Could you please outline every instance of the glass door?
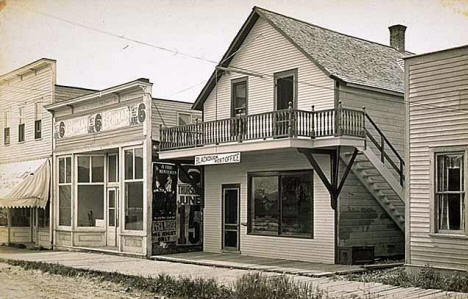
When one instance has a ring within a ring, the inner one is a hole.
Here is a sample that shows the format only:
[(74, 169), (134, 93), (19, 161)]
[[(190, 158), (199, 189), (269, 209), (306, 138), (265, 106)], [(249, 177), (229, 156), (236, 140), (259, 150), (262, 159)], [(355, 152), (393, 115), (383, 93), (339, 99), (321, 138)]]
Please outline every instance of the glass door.
[(107, 226), (107, 246), (117, 247), (119, 220), (118, 214), (119, 208), (119, 199), (118, 188), (114, 187), (108, 189), (108, 201), (107, 210), (108, 212), (107, 217), (108, 221)]
[(222, 207), (223, 213), (222, 221), (223, 233), (223, 250), (239, 251), (239, 203), (240, 185), (223, 185), (223, 209)]

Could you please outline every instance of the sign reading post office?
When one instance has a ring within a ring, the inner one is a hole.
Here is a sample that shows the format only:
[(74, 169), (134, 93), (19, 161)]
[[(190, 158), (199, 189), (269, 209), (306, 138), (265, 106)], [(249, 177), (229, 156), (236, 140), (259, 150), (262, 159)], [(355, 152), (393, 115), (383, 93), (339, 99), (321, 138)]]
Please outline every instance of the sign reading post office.
[(234, 152), (236, 153), (216, 154), (196, 156), (195, 157), (195, 164), (196, 166), (209, 165), (226, 164), (233, 163), (240, 163), (240, 152)]

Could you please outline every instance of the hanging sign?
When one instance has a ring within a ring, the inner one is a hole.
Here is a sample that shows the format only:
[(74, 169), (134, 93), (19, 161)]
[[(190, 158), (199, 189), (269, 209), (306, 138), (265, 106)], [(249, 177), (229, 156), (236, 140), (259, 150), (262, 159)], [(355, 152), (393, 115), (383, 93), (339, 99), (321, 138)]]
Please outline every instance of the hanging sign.
[(196, 166), (209, 165), (226, 164), (231, 163), (240, 163), (240, 152), (235, 152), (237, 153), (215, 154), (207, 155), (195, 156), (195, 164)]
[(142, 124), (146, 118), (146, 108), (144, 103), (131, 106), (126, 106), (100, 112), (95, 114), (83, 116), (56, 122), (55, 125), (55, 138), (63, 138), (72, 137), (89, 134), (90, 133), (97, 133)]

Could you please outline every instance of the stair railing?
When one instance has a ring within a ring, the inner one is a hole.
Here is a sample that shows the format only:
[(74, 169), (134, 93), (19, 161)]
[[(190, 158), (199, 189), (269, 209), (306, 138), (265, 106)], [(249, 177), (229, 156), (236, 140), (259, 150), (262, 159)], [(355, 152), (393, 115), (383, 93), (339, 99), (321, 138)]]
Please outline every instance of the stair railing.
[[(385, 164), (385, 161), (387, 161), (397, 173), (400, 179), (400, 185), (403, 186), (405, 178), (404, 173), (404, 166), (405, 164), (403, 159), (394, 147), (376, 124), (369, 115), (365, 112), (365, 116), (366, 118), (379, 135), (378, 140), (371, 134), (367, 128), (365, 128), (365, 133), (368, 138), (376, 147), (379, 150), (381, 162)], [(390, 157), (388, 153), (389, 151), (394, 154), (398, 161), (396, 162)]]

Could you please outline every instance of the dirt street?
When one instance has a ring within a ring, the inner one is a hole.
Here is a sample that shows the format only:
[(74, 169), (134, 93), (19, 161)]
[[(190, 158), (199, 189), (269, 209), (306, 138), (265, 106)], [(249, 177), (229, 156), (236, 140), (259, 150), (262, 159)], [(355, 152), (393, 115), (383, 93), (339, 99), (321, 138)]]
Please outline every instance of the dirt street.
[(141, 292), (137, 290), (127, 290), (121, 285), (109, 282), (103, 282), (97, 279), (93, 279), (81, 277), (63, 277), (59, 275), (54, 275), (35, 270), (25, 270), (17, 266), (12, 266), (4, 263), (0, 263), (0, 298), (51, 298), (55, 299), (70, 298), (153, 298), (155, 295), (147, 292)]

